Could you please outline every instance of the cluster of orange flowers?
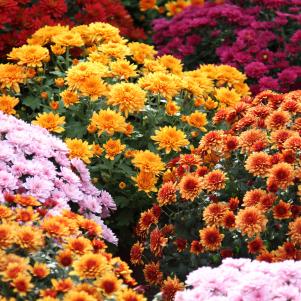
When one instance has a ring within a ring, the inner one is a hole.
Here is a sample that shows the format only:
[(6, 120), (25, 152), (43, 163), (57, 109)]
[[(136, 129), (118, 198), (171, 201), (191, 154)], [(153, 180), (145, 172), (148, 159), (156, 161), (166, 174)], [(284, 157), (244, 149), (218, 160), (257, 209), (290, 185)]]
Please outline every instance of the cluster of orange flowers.
[[(213, 121), (217, 126), (217, 130), (210, 131), (202, 137), (197, 148), (193, 149), (190, 154), (182, 154), (171, 161), (163, 175), (163, 183), (157, 194), (157, 205), (141, 214), (136, 230), (139, 240), (131, 249), (131, 263), (144, 265), (145, 279), (151, 284), (162, 285), (163, 274), (170, 275), (168, 270), (160, 269), (160, 265), (165, 266), (165, 258), (172, 256), (181, 262), (179, 255), (192, 256), (202, 264), (211, 264), (229, 256), (254, 258), (270, 262), (292, 259), (301, 260), (301, 204), (300, 200), (301, 190), (301, 159), (300, 155), (301, 145), (301, 91), (295, 91), (285, 94), (277, 94), (266, 90), (253, 98), (245, 98), (232, 107), (222, 108), (215, 114)], [(154, 258), (152, 263), (144, 262), (144, 255)], [(194, 268), (188, 267), (186, 273)], [(225, 130), (218, 129), (221, 125)], [(197, 230), (196, 234), (190, 227)], [(173, 254), (175, 247), (177, 252)]]
[(134, 301), (146, 301), (144, 297), (128, 287), (136, 284), (131, 275), (131, 271), (126, 263), (119, 258), (115, 258), (106, 251), (107, 246), (102, 239), (102, 229), (97, 223), (69, 211), (65, 211), (59, 216), (47, 216), (47, 208), (42, 206), (36, 198), (26, 195), (11, 195), (5, 194), (5, 202), (0, 205), (0, 283), (1, 289), (0, 300), (26, 300), (53, 301), (57, 300), (72, 301), (90, 301), (111, 300)]

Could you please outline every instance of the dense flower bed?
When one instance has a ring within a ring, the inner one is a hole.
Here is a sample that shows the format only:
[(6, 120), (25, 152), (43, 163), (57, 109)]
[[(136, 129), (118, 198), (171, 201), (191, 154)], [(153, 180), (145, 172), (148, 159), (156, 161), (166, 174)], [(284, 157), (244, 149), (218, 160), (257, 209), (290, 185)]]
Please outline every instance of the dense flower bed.
[(64, 25), (85, 24), (98, 21), (103, 22), (107, 22), (119, 28), (123, 34), (130, 38), (137, 39), (144, 39), (145, 35), (142, 29), (135, 27), (133, 20), (126, 9), (119, 0), (101, 0), (103, 1), (93, 0), (86, 1), (80, 0), (75, 1), (65, 0), (40, 0), (36, 1), (28, 0), (17, 1), (13, 0), (8, 0), (0, 3), (0, 57), (4, 57), (8, 51), (17, 46), (24, 44), (29, 36), (42, 26), (49, 25), (55, 25), (59, 24)]
[(231, 65), (245, 72), (249, 79), (253, 93), (268, 89), (284, 92), (299, 88), (301, 84), (300, 49), (301, 36), (300, 25), (300, 10), (301, 6), (300, 1), (288, 1), (284, 0), (276, 1), (239, 1), (231, 0), (219, 5), (207, 3), (203, 6), (189, 6), (181, 13), (169, 20), (161, 18), (154, 21), (154, 33), (153, 38), (160, 54), (172, 54), (179, 58), (184, 59), (184, 63), (189, 69), (201, 63), (221, 63)]
[(26, 300), (53, 301), (57, 300), (74, 301), (78, 300), (85, 301), (113, 300), (124, 301), (147, 301), (144, 297), (128, 287), (137, 284), (131, 276), (131, 271), (126, 263), (115, 257), (106, 251), (107, 246), (103, 240), (102, 227), (94, 221), (64, 209), (59, 215), (54, 216), (49, 212), (44, 201), (29, 195), (17, 194), (15, 195), (6, 195), (0, 206), (0, 286), (0, 300)]
[(29, 44), (12, 50), (8, 57), (14, 64), (0, 64), (0, 82), (4, 93), (0, 97), (0, 109), (9, 114), (17, 113), (21, 118), (39, 125), (64, 138), (70, 151), (69, 158), (81, 158), (90, 168), (94, 182), (106, 187), (113, 195), (114, 199), (120, 207), (115, 218), (111, 219), (112, 226), (120, 230), (128, 244), (131, 233), (131, 227), (124, 227), (133, 223), (138, 214), (152, 203), (149, 197), (157, 190), (159, 175), (168, 161), (181, 149), (189, 149), (210, 126), (211, 118), (218, 107), (232, 106), (249, 93), (245, 75), (230, 66), (203, 66), (191, 72), (183, 72), (181, 61), (171, 56), (165, 56), (155, 59), (156, 51), (151, 46), (136, 42), (128, 42), (120, 36), (117, 28), (105, 23), (93, 23), (88, 26), (83, 25), (70, 29), (61, 26), (40, 28), (29, 40)]
[(149, 284), (159, 286), (164, 293), (172, 287), (182, 287), (178, 279), (167, 279), (167, 285), (163, 280), (172, 272), (181, 279), (189, 272), (199, 266), (206, 265), (218, 265), (224, 257), (247, 257), (261, 261), (276, 262), (290, 259), (301, 260), (301, 205), (300, 201), (301, 185), (300, 163), (301, 135), (301, 90), (279, 95), (270, 91), (262, 92), (252, 99), (247, 97), (231, 108), (225, 108), (218, 111), (213, 118), (218, 130), (209, 131), (200, 139), (198, 147), (192, 150), (190, 154), (181, 153), (167, 165), (168, 169), (163, 174), (163, 183), (157, 194), (157, 202), (153, 208), (142, 213), (136, 228), (138, 240), (131, 249), (131, 260), (133, 264), (142, 265), (145, 278)]
[(71, 208), (76, 211), (91, 217), (98, 221), (104, 228), (104, 237), (110, 241), (116, 243), (116, 238), (111, 232), (103, 223), (101, 219), (110, 215), (110, 211), (117, 208), (109, 193), (103, 190), (98, 190), (91, 182), (89, 171), (81, 160), (75, 158), (70, 160), (68, 158), (68, 148), (61, 140), (53, 136), (46, 130), (26, 123), (11, 116), (6, 115), (0, 112), (0, 202), (3, 202), (7, 196), (11, 194), (20, 193), (39, 198), (39, 201), (49, 208), (48, 213), (56, 215), (63, 210)]
[(203, 267), (189, 274), (185, 283), (192, 288), (176, 294), (175, 301), (189, 301), (193, 300), (219, 301), (241, 300), (250, 301), (266, 301), (270, 300), (285, 301), (289, 300), (293, 301), (297, 301), (301, 299), (301, 262), (287, 261), (279, 263), (268, 263), (255, 261), (251, 261), (247, 259), (225, 259), (222, 265), (216, 268)]

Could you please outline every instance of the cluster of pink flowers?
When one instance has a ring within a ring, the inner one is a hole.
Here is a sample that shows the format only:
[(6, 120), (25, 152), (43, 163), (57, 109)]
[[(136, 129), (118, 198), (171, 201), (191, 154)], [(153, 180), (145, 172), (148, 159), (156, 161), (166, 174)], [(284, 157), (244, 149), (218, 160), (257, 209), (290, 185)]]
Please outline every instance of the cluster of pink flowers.
[(3, 202), (6, 197), (11, 194), (24, 194), (31, 195), (38, 198), (44, 205), (49, 206), (48, 214), (54, 215), (65, 209), (72, 209), (84, 214), (98, 221), (103, 226), (104, 234), (104, 238), (114, 243), (118, 242), (116, 238), (109, 228), (103, 224), (102, 218), (109, 217), (111, 210), (116, 210), (116, 206), (111, 196), (108, 192), (102, 190), (98, 190), (91, 182), (89, 171), (81, 160), (77, 159), (73, 159), (69, 160), (67, 146), (59, 139), (52, 135), (46, 130), (42, 128), (28, 124), (11, 116), (6, 115), (0, 112), (0, 202)]
[(158, 19), (153, 22), (154, 33), (153, 38), (160, 54), (172, 54), (184, 60), (186, 66), (193, 67), (201, 63), (219, 63), (231, 65), (245, 72), (248, 77), (252, 92), (256, 93), (268, 89), (284, 92), (301, 88), (301, 69), (300, 65), (301, 39), (300, 25), (301, 21), (301, 2), (297, 0), (260, 1), (256, 0), (241, 1), (235, 0), (229, 0), (222, 4), (216, 4), (208, 3), (203, 6), (189, 6), (181, 13), (169, 20), (165, 19)]
[(277, 263), (271, 263), (256, 261), (252, 261), (249, 259), (238, 259), (226, 258), (220, 266), (216, 268), (206, 267), (199, 268), (188, 275), (186, 285), (192, 288), (177, 293), (175, 301), (199, 301), (203, 300), (210, 301), (301, 301), (301, 261), (296, 262), (291, 260)]

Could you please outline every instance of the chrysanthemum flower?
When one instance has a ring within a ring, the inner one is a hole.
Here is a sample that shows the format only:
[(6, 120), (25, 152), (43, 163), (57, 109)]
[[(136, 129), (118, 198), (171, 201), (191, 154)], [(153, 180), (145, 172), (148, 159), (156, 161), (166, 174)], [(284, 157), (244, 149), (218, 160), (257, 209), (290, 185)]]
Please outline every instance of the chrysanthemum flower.
[(24, 65), (28, 67), (42, 67), (42, 64), (49, 61), (50, 59), (49, 52), (47, 48), (37, 45), (24, 45), (21, 47), (17, 48), (13, 48), (13, 49), (8, 55), (8, 59), (16, 61), (18, 65)]
[(21, 274), (14, 279), (11, 284), (13, 288), (14, 293), (15, 292), (22, 297), (25, 297), (34, 287), (34, 286), (31, 282), (31, 277), (28, 275), (23, 275)]
[(133, 56), (133, 59), (139, 64), (143, 64), (146, 58), (147, 59), (153, 59), (157, 52), (154, 48), (154, 46), (152, 46), (142, 43), (136, 42), (132, 42), (128, 44), (128, 46), (130, 49)]
[(64, 297), (64, 301), (96, 301), (96, 299), (92, 296), (86, 292), (84, 291), (78, 291), (70, 290)]
[(126, 116), (130, 113), (138, 112), (142, 110), (144, 106), (146, 99), (146, 92), (141, 89), (138, 85), (131, 83), (118, 83), (112, 86), (107, 100), (107, 104), (115, 106), (118, 106), (119, 110), (125, 114)]
[(101, 278), (94, 282), (94, 285), (98, 288), (107, 296), (109, 296), (117, 292), (120, 288), (122, 281), (117, 278), (113, 273), (105, 273)]
[(86, 278), (91, 279), (93, 279), (102, 275), (106, 269), (106, 261), (105, 257), (99, 254), (97, 254), (87, 253), (74, 262), (73, 265), (74, 271), (72, 272), (73, 274), (78, 276), (82, 279)]
[(143, 263), (142, 259), (142, 255), (144, 250), (144, 246), (139, 241), (132, 246), (130, 253), (130, 257), (131, 263), (135, 265), (139, 265)]
[(84, 42), (80, 34), (74, 31), (62, 31), (62, 32), (57, 34), (52, 37), (52, 43), (53, 41), (56, 45), (68, 47), (80, 47), (84, 45)]
[(76, 238), (70, 238), (67, 243), (66, 246), (67, 248), (76, 254), (84, 255), (86, 253), (93, 250), (90, 240), (84, 237), (78, 237)]
[(87, 141), (84, 141), (80, 139), (74, 138), (75, 139), (67, 138), (65, 141), (66, 144), (69, 150), (69, 157), (72, 158), (79, 158), (85, 162), (85, 163), (89, 163), (91, 162), (90, 160), (93, 156), (93, 152), (90, 145), (89, 145)]
[(60, 251), (56, 257), (57, 262), (62, 266), (65, 267), (71, 266), (73, 262), (73, 256), (72, 252), (68, 249), (65, 250), (61, 251)]
[(103, 146), (103, 147), (106, 152), (105, 158), (112, 160), (114, 160), (117, 155), (123, 152), (126, 147), (126, 145), (122, 144), (121, 143), (120, 139), (115, 140), (113, 139), (109, 139)]
[(68, 227), (67, 228), (65, 224), (63, 224), (61, 219), (55, 216), (51, 217), (47, 217), (46, 220), (45, 218), (42, 224), (42, 228), (49, 236), (54, 237), (60, 239), (64, 238), (62, 237), (67, 237), (70, 233), (70, 231)]
[(181, 147), (187, 146), (189, 143), (184, 132), (180, 130), (177, 130), (176, 127), (166, 126), (164, 127), (159, 128), (161, 129), (155, 131), (155, 135), (150, 138), (155, 141), (158, 145), (159, 150), (160, 149), (164, 149), (167, 154), (171, 152), (171, 150), (178, 151), (179, 151)]
[(201, 178), (192, 174), (188, 174), (184, 176), (183, 176), (179, 184), (179, 186), (180, 194), (183, 199), (192, 201), (199, 195), (203, 188), (202, 182)]
[(237, 229), (241, 231), (243, 234), (248, 236), (249, 237), (259, 234), (265, 230), (267, 222), (267, 219), (264, 214), (255, 207), (248, 207), (240, 210), (237, 215), (236, 220), (236, 225)]
[(204, 132), (207, 131), (205, 127), (208, 122), (207, 119), (207, 115), (206, 113), (198, 112), (193, 112), (195, 113), (191, 113), (188, 117), (187, 115), (187, 121), (189, 125), (197, 128)]
[(79, 98), (77, 93), (73, 91), (69, 90), (64, 90), (64, 91), (60, 93), (60, 95), (64, 104), (64, 105), (67, 109), (68, 107), (73, 105), (79, 102)]
[(157, 192), (156, 184), (158, 180), (155, 174), (150, 172), (140, 171), (136, 177), (132, 177), (132, 181), (133, 179), (135, 181), (139, 191), (143, 191), (147, 193), (153, 192)]
[(283, 143), (284, 148), (289, 149), (296, 151), (300, 150), (301, 146), (301, 137), (296, 135), (289, 137), (284, 143), (284, 145)]
[(112, 77), (115, 76), (119, 77), (122, 79), (130, 79), (128, 78), (137, 76), (137, 71), (136, 73), (137, 66), (124, 59), (118, 59), (120, 60), (113, 61), (110, 65), (110, 72)]
[(133, 165), (137, 168), (138, 168), (142, 171), (155, 174), (157, 175), (163, 170), (165, 165), (164, 164), (161, 159), (160, 156), (148, 150), (144, 150), (146, 151), (139, 151), (134, 154), (134, 158), (132, 160)]
[(270, 156), (264, 152), (256, 152), (258, 153), (254, 153), (250, 154), (246, 161), (245, 166), (246, 170), (256, 176), (264, 176), (267, 174), (268, 170), (271, 166), (270, 160)]
[(215, 226), (217, 227), (221, 225), (223, 221), (223, 219), (227, 211), (228, 207), (223, 203), (219, 202), (217, 203), (213, 203), (209, 205), (204, 209), (203, 214), (203, 219), (205, 222), (207, 226)]
[(130, 55), (130, 51), (126, 44), (124, 45), (120, 43), (111, 42), (102, 44), (98, 47), (98, 51), (109, 57), (110, 61), (112, 59), (124, 59), (125, 57)]
[(178, 76), (161, 72), (153, 72), (155, 73), (150, 73), (139, 79), (138, 83), (140, 87), (154, 94), (163, 96), (164, 97), (168, 100), (170, 100), (179, 93), (182, 87), (181, 84), (181, 80)]
[(291, 206), (290, 204), (285, 202), (282, 200), (280, 200), (280, 201), (277, 205), (273, 207), (273, 217), (276, 219), (283, 220), (281, 219), (286, 219), (290, 218), (292, 214), (291, 210)]
[(199, 231), (201, 242), (204, 247), (208, 250), (210, 251), (214, 251), (218, 250), (221, 246), (222, 241), (224, 237), (224, 235), (220, 233), (218, 229), (215, 227), (208, 227)]
[(143, 231), (147, 231), (150, 227), (152, 224), (156, 224), (158, 221), (158, 220), (151, 209), (150, 209), (146, 211), (142, 213), (141, 212), (140, 218), (138, 224), (139, 230)]
[(53, 112), (46, 113), (48, 112), (43, 112), (45, 113), (39, 113), (37, 117), (36, 116), (36, 120), (32, 121), (32, 124), (40, 126), (47, 129), (47, 130), (51, 132), (60, 133), (64, 131), (64, 129), (61, 125), (65, 124), (65, 117), (63, 116), (59, 116), (58, 114), (54, 114)]
[(156, 0), (139, 0), (139, 7), (141, 11), (146, 11), (151, 9), (155, 9), (156, 7)]
[(14, 227), (10, 224), (8, 224), (4, 223), (0, 225), (0, 249), (4, 249), (10, 246), (14, 243), (14, 239), (15, 231)]
[(123, 133), (126, 131), (126, 127), (127, 125), (125, 121), (125, 118), (119, 113), (109, 109), (105, 110), (100, 110), (98, 113), (94, 112), (91, 119), (91, 124), (95, 126), (98, 130), (98, 134), (101, 135), (103, 132), (107, 132), (109, 135), (113, 135), (115, 132), (119, 132)]
[(14, 108), (19, 102), (19, 100), (18, 98), (7, 95), (3, 95), (1, 96), (0, 97), (0, 110), (7, 114), (15, 114), (16, 112)]
[(222, 146), (224, 135), (223, 131), (211, 131), (202, 137), (200, 144), (201, 149), (207, 150), (210, 152), (214, 150), (218, 149)]
[(2, 89), (11, 89), (15, 92), (18, 93), (20, 92), (20, 88), (19, 84), (21, 84), (25, 82), (26, 77), (26, 73), (23, 67), (11, 64), (0, 64), (0, 84)]
[(293, 221), (289, 223), (289, 231), (288, 233), (292, 242), (296, 245), (301, 245), (301, 217), (298, 217)]
[(163, 277), (163, 273), (160, 270), (160, 265), (159, 263), (151, 262), (147, 264), (146, 264), (143, 270), (144, 275), (145, 279), (149, 284), (156, 285), (160, 284), (160, 281), (161, 283)]
[(236, 220), (235, 217), (234, 213), (231, 211), (226, 211), (225, 215), (223, 217), (222, 222), (222, 226), (228, 229), (234, 229), (236, 224), (235, 221)]
[(170, 116), (174, 116), (175, 115), (180, 111), (180, 107), (174, 102), (172, 101), (168, 101), (165, 107), (166, 114)]
[(290, 114), (286, 111), (274, 111), (268, 116), (266, 120), (266, 124), (268, 129), (273, 130), (280, 129), (286, 126), (286, 125), (290, 120)]
[(243, 198), (243, 206), (248, 207), (259, 205), (262, 198), (266, 195), (266, 191), (265, 191), (261, 189), (254, 189), (246, 192)]
[(91, 41), (95, 43), (101, 42), (120, 42), (121, 38), (119, 34), (119, 29), (107, 23), (100, 22), (97, 22), (89, 24), (89, 28), (91, 36)]
[(50, 270), (46, 264), (42, 263), (40, 263), (36, 262), (33, 267), (32, 270), (32, 274), (36, 277), (40, 279), (46, 278), (49, 275), (50, 271)]
[(248, 243), (248, 252), (251, 254), (256, 254), (261, 253), (264, 249), (264, 243), (262, 239), (258, 237), (253, 240), (249, 242)]
[(213, 170), (205, 175), (204, 178), (204, 187), (208, 192), (213, 191), (220, 190), (224, 188), (225, 186), (226, 176), (224, 172), (220, 170)]
[(124, 289), (117, 294), (117, 300), (124, 301), (148, 301), (142, 295), (137, 293), (133, 290), (127, 288), (125, 289)]
[(215, 94), (216, 99), (219, 101), (221, 106), (233, 106), (240, 101), (241, 96), (237, 93), (235, 89), (231, 89), (224, 87), (216, 89)]
[(176, 192), (177, 190), (175, 185), (173, 182), (169, 181), (170, 182), (165, 182), (159, 190), (157, 195), (157, 199), (159, 206), (162, 206), (170, 204), (176, 202)]
[(270, 181), (274, 181), (278, 187), (282, 188), (284, 189), (293, 184), (294, 174), (294, 170), (292, 166), (292, 165), (282, 162), (284, 163), (279, 163), (274, 165), (269, 171), (269, 176), (267, 181), (268, 185)]
[(168, 240), (158, 228), (155, 228), (150, 234), (150, 250), (155, 256), (160, 257), (162, 256), (163, 249), (166, 245)]
[(190, 252), (193, 254), (198, 255), (204, 251), (204, 247), (202, 246), (201, 242), (197, 240), (193, 240), (190, 247)]
[(99, 97), (106, 96), (108, 92), (108, 88), (104, 81), (101, 79), (97, 77), (91, 76), (89, 76), (79, 83), (78, 84), (78, 88), (84, 97), (85, 96), (89, 97), (92, 101), (97, 101)]
[(167, 71), (173, 74), (180, 75), (182, 72), (183, 67), (181, 62), (182, 61), (178, 59), (171, 55), (164, 55), (160, 57), (159, 56), (158, 62), (167, 69)]
[(239, 144), (241, 148), (243, 151), (250, 152), (254, 150), (254, 145), (255, 147), (256, 143), (262, 143), (263, 145), (267, 145), (268, 141), (267, 140), (267, 136), (265, 132), (261, 130), (257, 129), (252, 129), (244, 132), (239, 136)]
[(22, 248), (29, 251), (36, 251), (40, 249), (44, 244), (44, 236), (41, 230), (40, 229), (29, 226), (23, 226), (16, 229), (16, 243)]
[(180, 281), (176, 276), (173, 278), (172, 278), (168, 276), (166, 280), (164, 280), (162, 285), (161, 288), (162, 295), (164, 300), (169, 301), (173, 301), (176, 293), (178, 291), (184, 290), (184, 283), (180, 282)]

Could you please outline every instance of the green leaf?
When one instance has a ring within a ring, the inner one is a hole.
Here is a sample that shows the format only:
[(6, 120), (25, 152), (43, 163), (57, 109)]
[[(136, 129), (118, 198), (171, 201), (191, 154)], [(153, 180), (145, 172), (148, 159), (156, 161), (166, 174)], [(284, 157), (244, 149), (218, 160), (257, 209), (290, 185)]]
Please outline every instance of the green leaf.
[(22, 104), (29, 107), (33, 110), (34, 110), (40, 107), (41, 106), (41, 102), (38, 99), (31, 96), (29, 96), (24, 98), (23, 99)]

